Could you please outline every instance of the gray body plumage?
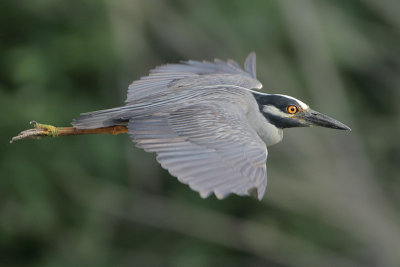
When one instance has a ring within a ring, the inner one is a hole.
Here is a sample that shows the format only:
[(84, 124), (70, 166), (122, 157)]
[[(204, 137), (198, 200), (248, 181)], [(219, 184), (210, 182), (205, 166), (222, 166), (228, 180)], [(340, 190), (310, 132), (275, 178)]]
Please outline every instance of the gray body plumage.
[(279, 141), (262, 133), (262, 126), (257, 125), (258, 119), (263, 119), (250, 89), (259, 89), (263, 86), (255, 77), (255, 56), (252, 52), (247, 59), (244, 71), (233, 61), (224, 62), (217, 60), (213, 63), (209, 62), (188, 61), (182, 64), (169, 64), (161, 66), (151, 71), (150, 75), (132, 83), (129, 87), (126, 106), (84, 114), (72, 123), (76, 128), (85, 129), (104, 127), (114, 125), (127, 125), (131, 136), (138, 146), (149, 152), (156, 152), (159, 163), (181, 181), (200, 193), (203, 198), (214, 192), (218, 198), (223, 198), (232, 193), (247, 195), (255, 189), (260, 200), (264, 194), (267, 182), (266, 171), (267, 150), (265, 143), (275, 143)]
[(131, 136), (138, 146), (149, 152), (156, 152), (158, 162), (180, 181), (188, 185), (194, 190), (198, 191), (203, 198), (213, 193), (219, 198), (223, 198), (232, 193), (240, 195), (254, 195), (261, 199), (264, 195), (267, 183), (266, 165), (267, 155), (267, 145), (274, 144), (282, 140), (282, 129), (270, 123), (262, 113), (257, 98), (267, 96), (252, 90), (262, 88), (262, 84), (256, 79), (256, 63), (255, 54), (251, 53), (246, 59), (244, 71), (234, 60), (209, 62), (188, 61), (181, 64), (167, 64), (151, 70), (150, 75), (133, 82), (129, 87), (125, 106), (111, 109), (92, 112), (84, 114), (72, 123), (77, 129), (88, 129), (119, 125), (126, 125)]

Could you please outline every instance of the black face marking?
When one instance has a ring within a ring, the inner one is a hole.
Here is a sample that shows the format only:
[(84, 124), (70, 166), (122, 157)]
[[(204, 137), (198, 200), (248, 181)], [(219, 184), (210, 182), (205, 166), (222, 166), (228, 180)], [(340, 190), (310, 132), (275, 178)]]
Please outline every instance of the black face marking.
[(260, 111), (262, 111), (262, 107), (265, 105), (270, 105), (275, 107), (284, 112), (289, 114), (287, 110), (287, 107), (291, 105), (295, 105), (295, 106), (299, 107), (299, 103), (296, 100), (279, 95), (269, 95), (253, 94), (260, 108)]
[(265, 105), (273, 106), (285, 113), (290, 114), (287, 110), (287, 106), (294, 105), (299, 107), (299, 103), (296, 100), (279, 95), (271, 95), (253, 94), (259, 106), (259, 110), (270, 123), (281, 129), (285, 128), (300, 127), (307, 126), (307, 124), (300, 120), (288, 117), (283, 117), (265, 112), (263, 109)]

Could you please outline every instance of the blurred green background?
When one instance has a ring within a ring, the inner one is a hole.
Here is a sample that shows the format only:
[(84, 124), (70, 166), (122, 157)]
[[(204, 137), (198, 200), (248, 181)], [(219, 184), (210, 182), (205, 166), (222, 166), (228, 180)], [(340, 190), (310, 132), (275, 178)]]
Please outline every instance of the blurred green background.
[[(42, 0), (0, 1), (0, 266), (363, 266), (400, 266), (400, 15), (400, 2), (396, 0), (295, 0), (221, 1), (175, 0), (163, 1), (149, 0), (79, 1)], [(66, 127), (78, 113), (122, 105), (130, 82), (147, 74), (148, 70), (158, 65), (188, 59), (234, 59), (241, 63), (251, 50), (257, 53), (258, 78), (264, 85), (263, 92), (287, 94), (303, 100), (313, 108), (346, 123), (353, 129), (352, 133), (317, 128), (285, 130), (284, 142), (269, 148), (267, 193), (262, 201), (235, 196), (219, 201), (213, 196), (205, 200), (172, 177), (156, 163), (154, 154), (148, 154), (136, 148), (127, 135), (84, 136), (25, 141), (9, 144), (10, 137), (29, 127), (30, 120)]]

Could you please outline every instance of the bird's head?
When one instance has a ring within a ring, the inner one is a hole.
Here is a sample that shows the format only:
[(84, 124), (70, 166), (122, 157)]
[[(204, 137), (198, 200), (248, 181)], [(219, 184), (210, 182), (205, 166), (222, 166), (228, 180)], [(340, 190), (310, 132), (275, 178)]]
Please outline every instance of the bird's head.
[(351, 130), (348, 126), (332, 118), (311, 109), (306, 104), (299, 100), (289, 96), (274, 94), (254, 94), (255, 97), (261, 111), (265, 118), (272, 124), (281, 129), (285, 128), (318, 126), (343, 130)]

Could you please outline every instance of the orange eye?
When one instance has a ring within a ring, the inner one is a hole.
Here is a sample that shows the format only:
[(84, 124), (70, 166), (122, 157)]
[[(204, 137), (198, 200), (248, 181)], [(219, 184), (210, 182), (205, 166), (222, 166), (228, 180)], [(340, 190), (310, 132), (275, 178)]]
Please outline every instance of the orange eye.
[(291, 105), (287, 107), (287, 109), (288, 113), (293, 114), (297, 113), (298, 109), (295, 105)]

